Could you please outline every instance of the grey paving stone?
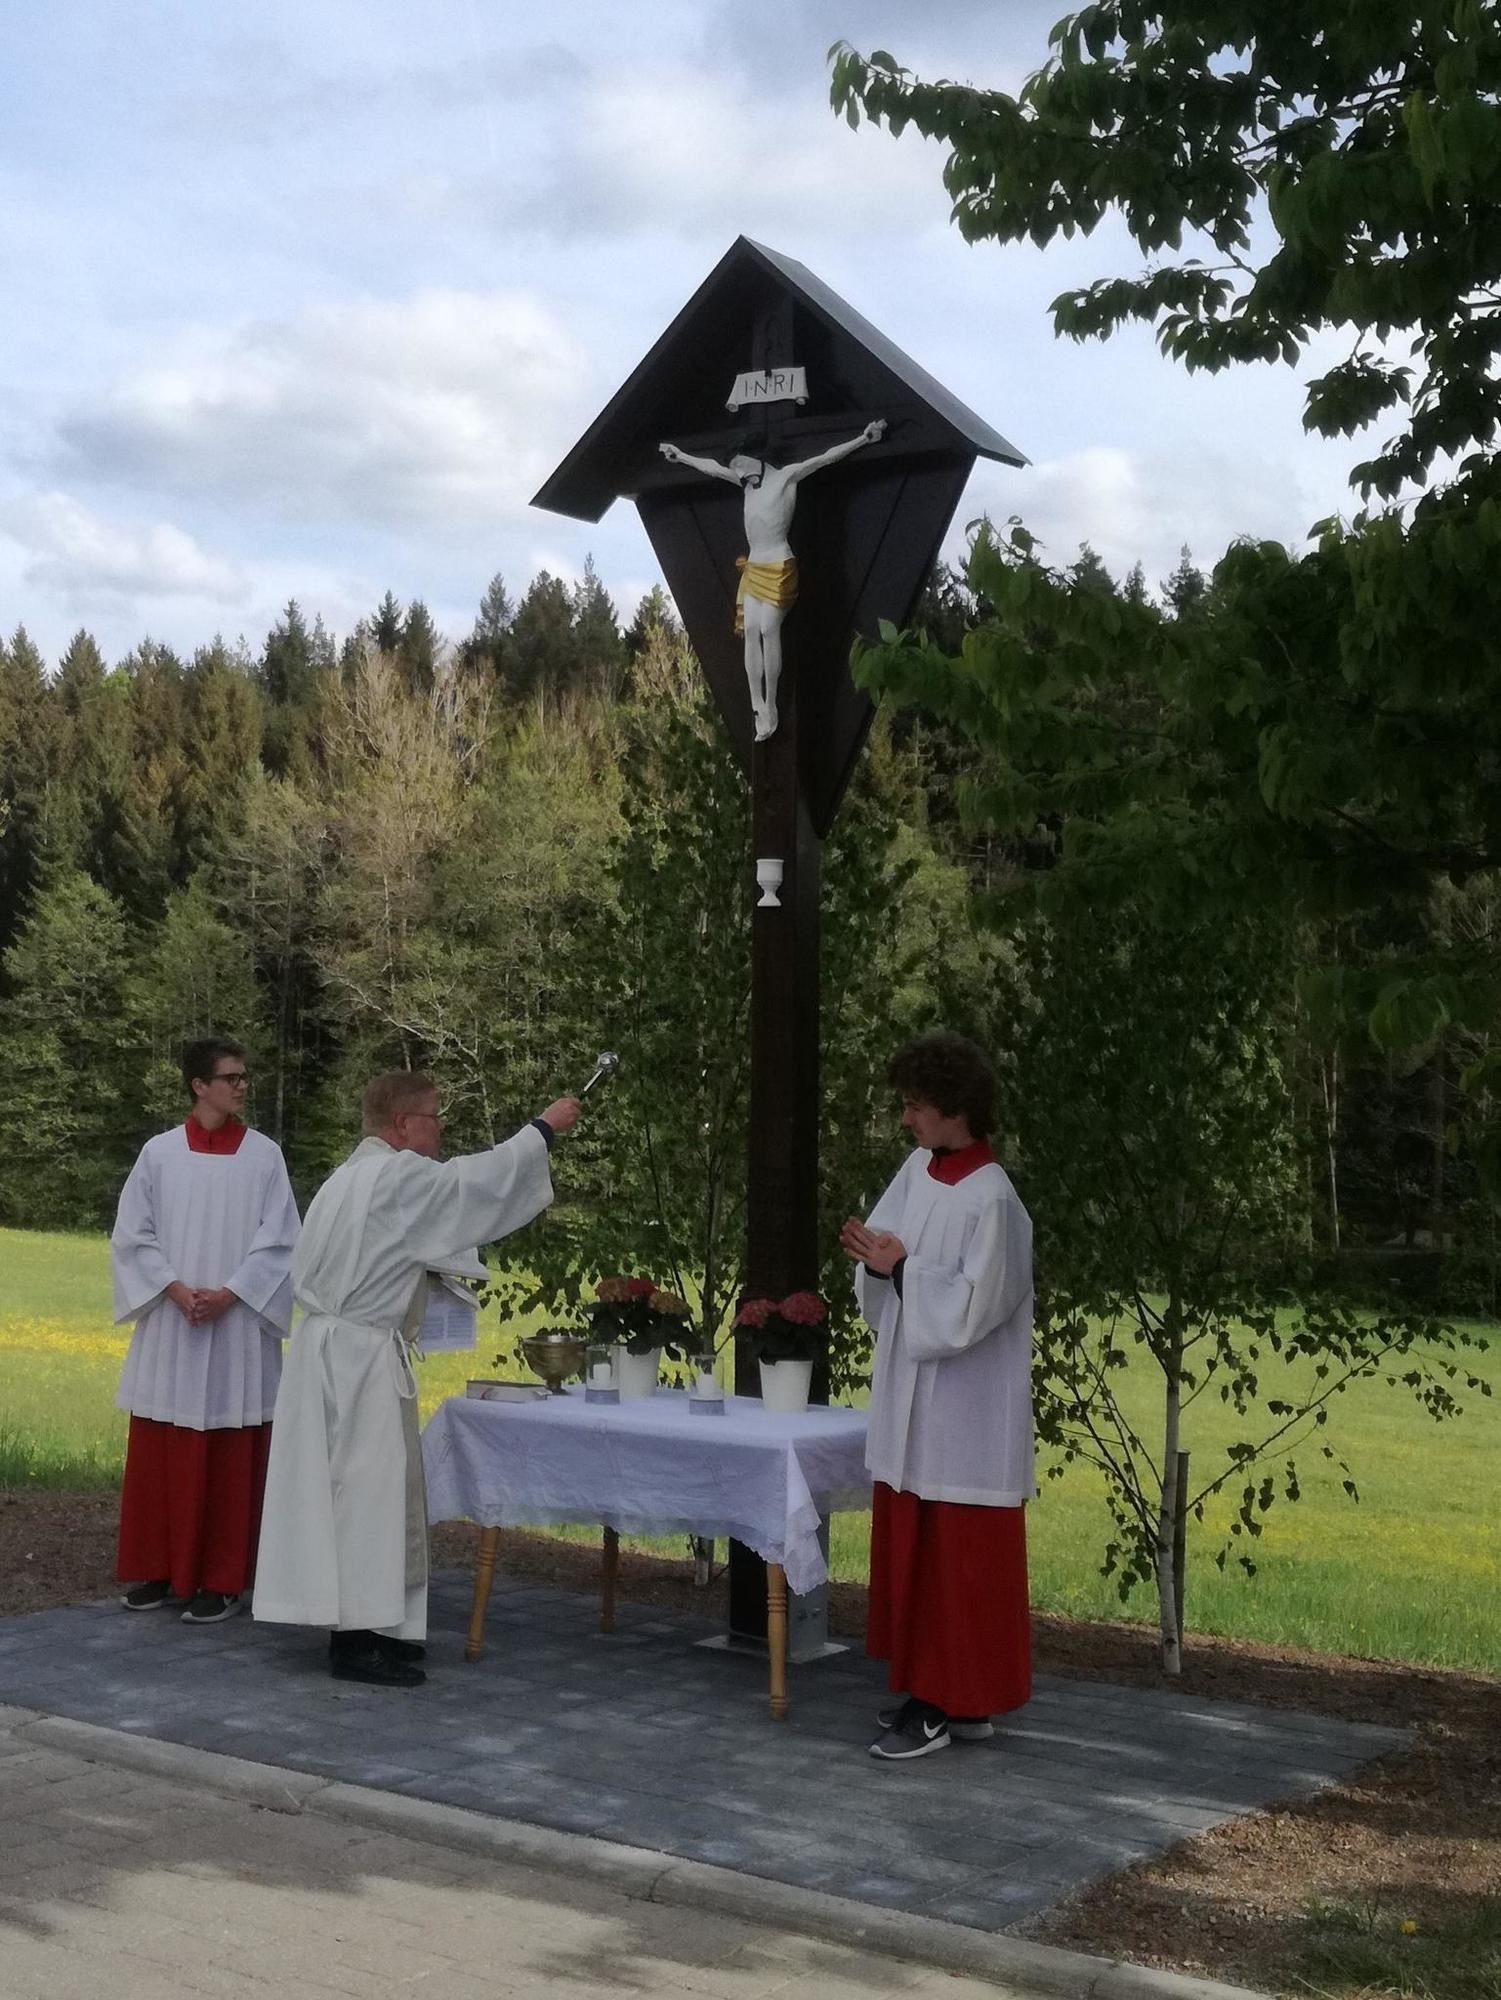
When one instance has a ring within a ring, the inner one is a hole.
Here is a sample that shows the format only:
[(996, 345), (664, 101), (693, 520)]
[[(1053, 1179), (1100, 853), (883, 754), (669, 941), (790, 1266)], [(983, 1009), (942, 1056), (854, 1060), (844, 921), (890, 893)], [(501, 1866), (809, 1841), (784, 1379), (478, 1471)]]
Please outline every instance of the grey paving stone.
[[(899, 1910), (920, 1910), (983, 1930), (1002, 1930), (1122, 1862), (1162, 1850), (1233, 1813), (1322, 1785), (1400, 1740), (1392, 1732), (1142, 1690), (1040, 1677), (1035, 1701), (983, 1745), (961, 1746), (912, 1766), (884, 1766), (866, 1756), (875, 1710), (886, 1698), (884, 1669), (853, 1651), (791, 1672), (792, 1714), (781, 1726), (768, 1719), (763, 1662), (696, 1648), (710, 1621), (623, 1605), (615, 1635), (601, 1635), (595, 1598), (498, 1579), (479, 1663), (461, 1659), (470, 1603), (467, 1576), (434, 1579), (427, 1686), (408, 1692), (366, 1689), (330, 1679), (323, 1635), (236, 1621), (202, 1634), (102, 1604), (0, 1623), (0, 1658), (9, 1702), (312, 1775), (620, 1843)], [(9, 1785), (34, 1767), (9, 1755), (6, 1793), (21, 1814), (42, 1784)], [(23, 1722), (0, 1736), (13, 1753)]]

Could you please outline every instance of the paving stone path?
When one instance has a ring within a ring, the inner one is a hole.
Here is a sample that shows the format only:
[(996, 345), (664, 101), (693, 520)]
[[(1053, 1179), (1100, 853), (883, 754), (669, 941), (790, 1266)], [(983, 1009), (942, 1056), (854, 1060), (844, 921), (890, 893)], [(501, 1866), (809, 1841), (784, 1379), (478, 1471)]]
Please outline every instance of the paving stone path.
[(883, 1687), (882, 1671), (854, 1652), (791, 1672), (792, 1715), (780, 1726), (766, 1716), (764, 1668), (752, 1660), (695, 1648), (710, 1624), (625, 1604), (613, 1636), (598, 1633), (596, 1604), (584, 1596), (496, 1580), (483, 1661), (462, 1661), (469, 1578), (450, 1572), (433, 1579), (428, 1686), (407, 1694), (335, 1683), (324, 1670), (325, 1637), (257, 1626), (246, 1618), (198, 1632), (163, 1614), (128, 1615), (110, 1603), (0, 1621), (0, 1700), (195, 1747), (737, 1869), (745, 1873), (996, 1932), (1052, 1905), (1088, 1882), (1248, 1809), (1317, 1789), (1403, 1741), (1393, 1730), (1182, 1696), (1042, 1677), (1032, 1702), (985, 1744), (961, 1745), (911, 1765), (885, 1766), (865, 1754)]

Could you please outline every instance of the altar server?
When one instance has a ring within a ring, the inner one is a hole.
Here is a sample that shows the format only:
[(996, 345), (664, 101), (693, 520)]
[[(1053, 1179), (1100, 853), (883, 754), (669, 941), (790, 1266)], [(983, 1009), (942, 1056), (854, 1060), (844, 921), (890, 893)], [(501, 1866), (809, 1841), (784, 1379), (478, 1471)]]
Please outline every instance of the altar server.
[(281, 1353), (291, 1314), (290, 1264), (299, 1220), (282, 1153), (274, 1143), (241, 1121), (248, 1079), (243, 1048), (235, 1041), (207, 1038), (184, 1050), (183, 1076), (193, 1107), (185, 1123), (146, 1142), (123, 1188), (111, 1242), (115, 1321), (135, 1321), (116, 1401), (131, 1413), (118, 1532), (118, 1576), (134, 1583), (121, 1601), (133, 1612), (184, 1604), (182, 1622), (204, 1626), (233, 1616), (252, 1577)]
[(1030, 1218), (988, 1144), (994, 1100), (994, 1076), (980, 1049), (957, 1036), (938, 1035), (910, 1044), (893, 1059), (888, 1080), (903, 1094), (902, 1122), (916, 1146), (865, 1222), (848, 1219), (840, 1243), (853, 1262), (859, 1308), (877, 1333), (866, 1462), (874, 1478), (867, 1652), (888, 1662), (889, 1686), (908, 1698), (883, 1710), (870, 1754), (888, 1761), (911, 1759), (994, 1734), (990, 1716), (1022, 1705), (1030, 1696), (1030, 1634), (1023, 1506), (1035, 1493), (1030, 1370), (1033, 1294)]
[(293, 1334), (277, 1407), (253, 1611), (260, 1621), (331, 1627), (330, 1666), (335, 1677), (389, 1686), (418, 1686), (426, 1627), (427, 1523), (411, 1341), (428, 1301), (428, 1273), (450, 1268), (468, 1251), (519, 1230), (553, 1201), (548, 1156), (554, 1136), (571, 1128), (580, 1112), (577, 1099), (561, 1098), (515, 1136), (485, 1152), (441, 1161), (442, 1121), (433, 1080), (418, 1073), (397, 1071), (374, 1078), (362, 1098), (364, 1140), (312, 1199), (293, 1267), (294, 1294), (305, 1315)]

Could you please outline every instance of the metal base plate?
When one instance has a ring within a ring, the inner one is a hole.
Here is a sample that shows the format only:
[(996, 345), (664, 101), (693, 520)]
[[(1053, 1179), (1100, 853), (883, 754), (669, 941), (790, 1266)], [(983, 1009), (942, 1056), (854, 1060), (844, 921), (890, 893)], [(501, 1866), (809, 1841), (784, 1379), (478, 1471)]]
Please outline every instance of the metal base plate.
[[(763, 1660), (767, 1657), (767, 1640), (725, 1632), (694, 1642), (699, 1649), (757, 1657)], [(795, 1649), (789, 1641), (788, 1663), (801, 1666), (846, 1653), (852, 1649), (845, 1643), (823, 1641), (803, 1650)]]

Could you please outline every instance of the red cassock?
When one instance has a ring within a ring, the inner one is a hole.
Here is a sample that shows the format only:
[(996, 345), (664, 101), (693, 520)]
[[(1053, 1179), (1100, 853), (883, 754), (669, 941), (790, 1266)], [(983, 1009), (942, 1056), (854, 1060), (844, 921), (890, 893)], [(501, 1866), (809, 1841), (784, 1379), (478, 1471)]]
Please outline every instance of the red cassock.
[[(117, 1574), (122, 1582), (169, 1578), (174, 1596), (188, 1598), (202, 1590), (236, 1595), (252, 1585), (271, 1430), (270, 1422), (234, 1428), (194, 1429), (131, 1414), (121, 1500)], [(183, 1127), (190, 1152), (231, 1156), (238, 1151), (247, 1128), (234, 1117), (210, 1133), (190, 1116)]]
[(1031, 1692), (1031, 1655), (1024, 1508), (986, 1507), (925, 1500), (876, 1481), (873, 1490), (867, 1653), (888, 1662), (888, 1685), (957, 1717), (979, 1717), (1006, 1712), (1027, 1703)]
[[(888, 1687), (938, 1707), (951, 1717), (984, 1717), (1024, 1706), (1031, 1694), (1031, 1637), (1023, 1505), (965, 1504), (898, 1489), (878, 1477), (873, 1484), (867, 1653), (888, 1663)], [(925, 1178), (952, 1187), (995, 1158), (988, 1145), (980, 1143), (930, 1160)]]

